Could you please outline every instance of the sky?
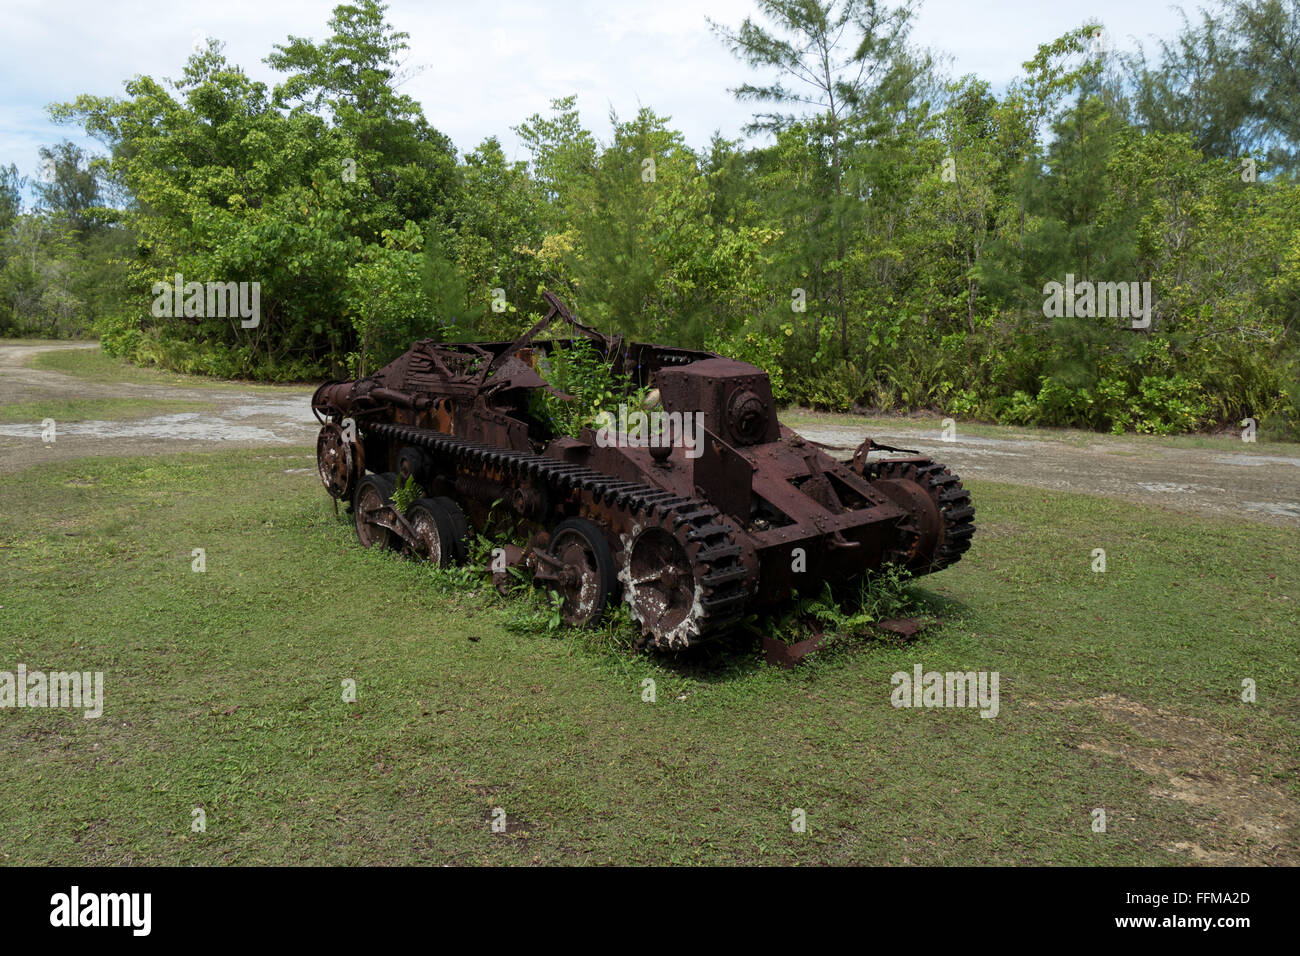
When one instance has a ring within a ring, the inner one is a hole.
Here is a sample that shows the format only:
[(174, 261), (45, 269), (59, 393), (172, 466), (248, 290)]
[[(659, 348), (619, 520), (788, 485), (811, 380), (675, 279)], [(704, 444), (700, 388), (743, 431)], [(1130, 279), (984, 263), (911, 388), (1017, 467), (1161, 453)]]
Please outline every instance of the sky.
[[(527, 158), (510, 128), (564, 95), (576, 94), (586, 127), (607, 139), (610, 109), (629, 119), (641, 105), (669, 116), (693, 148), (705, 147), (715, 131), (737, 139), (753, 109), (728, 93), (738, 83), (765, 79), (734, 58), (710, 30), (706, 17), (733, 27), (755, 11), (753, 0), (458, 0), (392, 0), (387, 15), (393, 26), (410, 34), (407, 64), (414, 74), (400, 88), (420, 102), (427, 118), (465, 153), (494, 134), (512, 158)], [(227, 57), (258, 79), (273, 83), (279, 76), (261, 60), (290, 34), (322, 40), (327, 34), (332, 0), (224, 0), (217, 4), (187, 0), (2, 0), (0, 27), (0, 164), (16, 163), (23, 175), (35, 175), (39, 146), (65, 139), (100, 148), (76, 129), (50, 122), (45, 105), (84, 94), (122, 95), (124, 81), (137, 73), (161, 78), (178, 76), (198, 37), (223, 39)], [(916, 18), (912, 40), (951, 58), (947, 71), (956, 76), (974, 72), (1001, 91), (1041, 44), (1092, 18), (1102, 22), (1111, 48), (1154, 47), (1153, 36), (1170, 37), (1181, 24), (1176, 6), (1161, 0), (1085, 0), (1077, 4), (1027, 0), (923, 0)]]

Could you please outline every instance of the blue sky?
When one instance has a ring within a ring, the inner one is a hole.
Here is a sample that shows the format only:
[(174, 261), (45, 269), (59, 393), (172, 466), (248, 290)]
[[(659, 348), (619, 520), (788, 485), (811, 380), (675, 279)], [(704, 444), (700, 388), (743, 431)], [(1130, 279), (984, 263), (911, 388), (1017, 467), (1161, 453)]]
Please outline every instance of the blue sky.
[[(627, 117), (643, 104), (671, 117), (693, 147), (703, 147), (715, 129), (736, 137), (751, 111), (726, 91), (752, 75), (711, 35), (705, 16), (734, 26), (755, 9), (751, 0), (581, 0), (531, 3), (514, 0), (395, 0), (387, 13), (391, 23), (411, 34), (408, 65), (418, 71), (402, 88), (421, 102), (427, 117), (465, 152), (491, 134), (500, 137), (508, 155), (525, 158), (509, 128), (535, 112), (545, 112), (551, 99), (575, 92), (587, 126), (604, 137), (610, 108)], [(328, 0), (224, 0), (219, 4), (174, 0), (97, 0), (7, 0), (0, 35), (0, 163), (14, 162), (26, 176), (36, 173), (38, 146), (67, 138), (90, 144), (78, 131), (49, 122), (44, 106), (82, 94), (120, 95), (123, 81), (138, 73), (159, 78), (178, 75), (196, 37), (210, 35), (226, 41), (226, 54), (257, 78), (273, 83), (278, 76), (260, 61), (289, 34), (322, 38), (333, 3)], [(1161, 0), (1086, 0), (1081, 4), (1004, 0), (926, 0), (919, 9), (913, 39), (951, 57), (951, 74), (976, 73), (1001, 89), (1041, 44), (1093, 17), (1104, 24), (1112, 46), (1122, 49), (1175, 33), (1180, 23), (1176, 7)]]

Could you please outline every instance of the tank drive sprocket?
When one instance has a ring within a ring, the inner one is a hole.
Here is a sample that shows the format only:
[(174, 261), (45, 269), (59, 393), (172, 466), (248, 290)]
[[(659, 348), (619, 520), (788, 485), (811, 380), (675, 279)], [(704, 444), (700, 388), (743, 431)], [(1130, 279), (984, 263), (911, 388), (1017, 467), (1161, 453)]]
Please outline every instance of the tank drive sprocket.
[(747, 595), (743, 585), (747, 573), (739, 560), (742, 549), (735, 543), (730, 528), (722, 522), (716, 510), (699, 502), (690, 502), (686, 505), (653, 512), (638, 523), (624, 541), (624, 561), (619, 575), (627, 605), (653, 648), (668, 650), (682, 648), (711, 633), (727, 629), (740, 619)]
[(969, 549), (975, 528), (973, 521), (975, 511), (968, 492), (962, 485), (960, 478), (946, 467), (927, 458), (879, 459), (865, 462), (862, 473), (864, 478), (895, 500), (907, 506), (915, 536), (911, 547), (898, 558), (914, 574), (932, 573), (955, 563)]

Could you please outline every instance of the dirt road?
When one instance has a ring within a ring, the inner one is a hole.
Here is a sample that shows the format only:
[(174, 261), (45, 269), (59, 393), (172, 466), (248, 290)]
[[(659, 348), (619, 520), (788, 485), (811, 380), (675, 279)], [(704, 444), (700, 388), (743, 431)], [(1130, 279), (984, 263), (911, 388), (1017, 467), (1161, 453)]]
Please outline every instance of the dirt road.
[[(846, 459), (869, 432), (879, 442), (909, 448), (943, 461), (963, 477), (1108, 496), (1142, 504), (1289, 526), (1300, 526), (1300, 459), (1291, 445), (1273, 453), (1266, 444), (1222, 444), (1217, 448), (1177, 447), (1141, 436), (1115, 436), (1027, 432), (1014, 437), (978, 437), (964, 434), (959, 424), (955, 441), (942, 441), (938, 432), (904, 424), (872, 428), (849, 417), (791, 413), (792, 424), (803, 436), (826, 445), (835, 456)], [(131, 398), (208, 404), (204, 411), (184, 410), (144, 418), (59, 423), (54, 444), (42, 442), (40, 418), (28, 423), (0, 424), (0, 472), (8, 472), (49, 461), (93, 455), (138, 455), (237, 447), (314, 445), (317, 425), (309, 407), (311, 390), (296, 387), (247, 389), (90, 382), (55, 371), (32, 369), (27, 364), (36, 353), (47, 349), (95, 347), (83, 344), (0, 345), (0, 405), (60, 400)]]
[(1173, 447), (1146, 436), (1115, 436), (1072, 433), (1069, 442), (1044, 433), (1031, 438), (999, 438), (962, 435), (960, 424), (954, 441), (943, 441), (938, 430), (903, 426), (878, 428), (832, 423), (829, 416), (818, 416), (816, 421), (791, 425), (804, 436), (826, 446), (831, 455), (847, 460), (866, 434), (879, 442), (916, 451), (945, 463), (962, 477), (1100, 495), (1176, 510), (1242, 518), (1271, 524), (1300, 526), (1300, 455), (1269, 453), (1268, 446), (1241, 442), (1239, 451), (1200, 447)]
[[(27, 363), (39, 352), (67, 348), (97, 348), (93, 343), (18, 345), (0, 343), (0, 405), (88, 399), (141, 399), (178, 403), (176, 412), (128, 419), (57, 422), (54, 443), (42, 441), (41, 415), (29, 423), (0, 423), (0, 474), (50, 461), (100, 455), (143, 455), (238, 447), (314, 445), (318, 425), (310, 409), (311, 390), (293, 387), (248, 389), (157, 385), (126, 382), (94, 383), (60, 372), (30, 368)], [(201, 402), (210, 407), (202, 411), (187, 410), (186, 403)]]

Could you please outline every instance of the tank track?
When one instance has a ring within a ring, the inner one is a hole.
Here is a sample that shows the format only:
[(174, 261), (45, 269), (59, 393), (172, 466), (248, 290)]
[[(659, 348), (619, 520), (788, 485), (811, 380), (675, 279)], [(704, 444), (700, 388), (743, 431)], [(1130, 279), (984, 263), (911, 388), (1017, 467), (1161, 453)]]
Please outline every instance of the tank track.
[(923, 574), (936, 572), (957, 562), (970, 547), (975, 528), (973, 518), (975, 511), (968, 491), (962, 487), (960, 478), (945, 466), (930, 459), (879, 459), (869, 463), (867, 479), (904, 477), (916, 482), (927, 494), (938, 508), (943, 524), (942, 535), (932, 560), (911, 568), (916, 573)]
[(750, 595), (745, 585), (747, 573), (740, 559), (742, 550), (717, 509), (697, 499), (682, 497), (641, 483), (621, 481), (579, 465), (524, 452), (505, 449), (410, 425), (378, 423), (363, 427), (365, 433), (419, 447), (441, 457), (451, 459), (457, 468), (475, 470), (499, 467), (509, 476), (544, 482), (549, 489), (561, 494), (578, 491), (589, 503), (625, 512), (629, 528), (654, 524), (671, 529), (693, 560), (692, 572), (701, 594), (687, 640), (663, 640), (661, 635), (647, 634), (649, 646), (675, 650), (701, 638), (723, 633), (741, 620)]

